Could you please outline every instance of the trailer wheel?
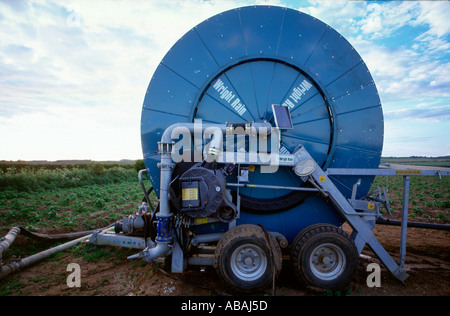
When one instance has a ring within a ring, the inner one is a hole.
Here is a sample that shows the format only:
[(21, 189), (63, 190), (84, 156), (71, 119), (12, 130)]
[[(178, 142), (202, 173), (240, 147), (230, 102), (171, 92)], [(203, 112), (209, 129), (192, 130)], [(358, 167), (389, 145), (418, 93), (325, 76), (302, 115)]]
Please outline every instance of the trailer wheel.
[[(225, 282), (233, 288), (239, 291), (247, 292), (260, 290), (270, 285), (273, 280), (273, 272), (275, 268), (275, 277), (280, 273), (282, 264), (282, 255), (280, 247), (273, 236), (269, 232), (266, 236), (262, 228), (255, 225), (250, 225), (249, 224), (236, 226), (225, 233), (218, 243), (215, 252), (214, 261), (214, 265), (218, 273)], [(266, 240), (270, 239), (270, 246)]]
[(339, 289), (345, 287), (355, 276), (358, 266), (358, 253), (353, 241), (344, 231), (335, 226), (327, 224), (317, 224), (308, 227), (298, 234), (292, 245), (291, 261), (293, 269), (298, 279), (313, 287), (321, 289)]

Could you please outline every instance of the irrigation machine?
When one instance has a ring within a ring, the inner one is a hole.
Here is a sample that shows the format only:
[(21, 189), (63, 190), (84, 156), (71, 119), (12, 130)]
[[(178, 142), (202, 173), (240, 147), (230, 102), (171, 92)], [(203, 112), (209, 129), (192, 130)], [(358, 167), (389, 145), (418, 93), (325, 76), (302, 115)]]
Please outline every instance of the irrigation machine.
[[(315, 18), (299, 11), (275, 6), (251, 6), (231, 10), (212, 17), (197, 25), (176, 42), (157, 67), (149, 84), (143, 104), (141, 122), (141, 137), (145, 169), (139, 172), (139, 178), (144, 194), (143, 202), (136, 212), (116, 223), (113, 229), (98, 230), (85, 237), (93, 244), (137, 248), (137, 253), (128, 258), (149, 261), (169, 259), (172, 273), (181, 273), (193, 266), (214, 266), (219, 276), (232, 288), (246, 292), (258, 290), (270, 285), (283, 266), (289, 263), (300, 281), (322, 289), (342, 288), (353, 279), (358, 267), (359, 256), (366, 245), (374, 252), (395, 278), (404, 281), (408, 276), (403, 269), (405, 261), (409, 183), (411, 176), (448, 176), (450, 171), (397, 168), (380, 165), (384, 129), (382, 107), (375, 83), (364, 61), (346, 39), (332, 28)], [(402, 220), (397, 222), (384, 220), (380, 208), (390, 208), (384, 188), (369, 192), (376, 175), (399, 176), (404, 178)], [(376, 224), (397, 224), (401, 226), (400, 263), (395, 261), (379, 242), (372, 231)], [(346, 233), (341, 227), (347, 222), (352, 232)], [(7, 275), (12, 268), (3, 265), (2, 273)], [(152, 185), (145, 185), (147, 175)]]

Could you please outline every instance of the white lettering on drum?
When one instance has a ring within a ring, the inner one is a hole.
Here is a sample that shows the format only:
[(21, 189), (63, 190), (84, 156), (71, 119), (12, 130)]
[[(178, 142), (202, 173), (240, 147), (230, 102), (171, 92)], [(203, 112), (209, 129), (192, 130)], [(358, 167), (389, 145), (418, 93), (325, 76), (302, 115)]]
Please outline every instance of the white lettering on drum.
[(228, 89), (228, 86), (225, 85), (221, 79), (218, 79), (213, 86), (213, 87), (219, 94), (220, 99), (224, 100), (227, 103), (241, 116), (247, 111), (245, 104), (240, 100), (232, 90)]

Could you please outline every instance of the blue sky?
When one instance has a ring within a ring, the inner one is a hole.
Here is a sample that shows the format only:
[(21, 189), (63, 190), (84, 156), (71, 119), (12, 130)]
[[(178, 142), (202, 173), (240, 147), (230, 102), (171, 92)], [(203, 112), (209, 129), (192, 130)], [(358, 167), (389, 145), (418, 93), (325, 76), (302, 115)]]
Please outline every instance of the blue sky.
[(450, 155), (450, 5), (448, 1), (381, 1), (283, 0), (265, 1), (213, 0), (209, 1), (191, 0), (139, 1), (83, 0), (0, 0), (0, 160), (35, 160), (86, 159), (101, 160), (142, 158), (140, 139), (140, 114), (146, 90), (153, 73), (163, 56), (182, 35), (207, 18), (223, 11), (245, 5), (258, 4), (281, 5), (307, 13), (325, 22), (342, 34), (356, 49), (368, 66), (378, 88), (385, 117), (385, 132), (383, 156), (436, 156)]

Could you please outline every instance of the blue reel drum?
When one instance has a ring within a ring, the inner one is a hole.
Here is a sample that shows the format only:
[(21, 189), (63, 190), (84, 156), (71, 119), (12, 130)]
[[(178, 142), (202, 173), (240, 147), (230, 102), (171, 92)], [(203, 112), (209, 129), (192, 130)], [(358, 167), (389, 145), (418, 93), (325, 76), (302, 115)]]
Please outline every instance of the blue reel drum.
[[(157, 165), (160, 161), (157, 145), (165, 129), (174, 123), (191, 122), (199, 118), (205, 123), (240, 123), (268, 121), (275, 127), (272, 104), (280, 104), (289, 107), (293, 128), (282, 130), (280, 153), (291, 153), (301, 143), (322, 169), (333, 168), (378, 168), (383, 142), (383, 114), (377, 89), (366, 65), (354, 48), (336, 31), (324, 23), (299, 11), (273, 6), (254, 6), (234, 9), (217, 15), (201, 23), (185, 34), (167, 53), (156, 70), (149, 84), (143, 105), (141, 123), (141, 138), (145, 164), (155, 192), (159, 197), (160, 171)], [(236, 224), (262, 224), (267, 230), (282, 233), (290, 243), (301, 229), (316, 223), (327, 223), (340, 226), (343, 221), (331, 205), (319, 196), (283, 190), (272, 190), (252, 188), (241, 188), (241, 214)], [(276, 173), (261, 173), (257, 166), (249, 175), (249, 182), (253, 184), (299, 186), (304, 184), (291, 168), (281, 167)], [(353, 185), (361, 178), (356, 197), (367, 195), (373, 181), (373, 176), (344, 177), (332, 176), (332, 180), (346, 197), (350, 197)], [(216, 223), (197, 226), (197, 233), (227, 231), (228, 224)]]

